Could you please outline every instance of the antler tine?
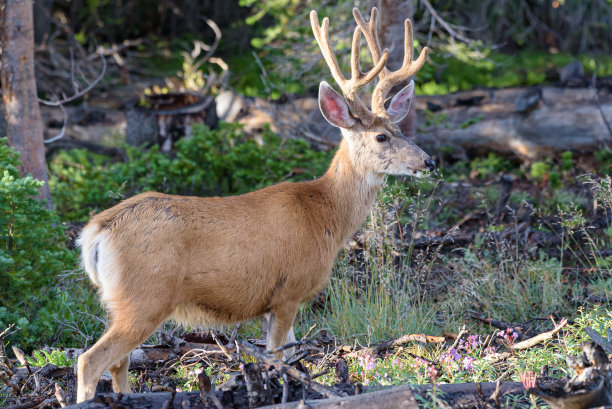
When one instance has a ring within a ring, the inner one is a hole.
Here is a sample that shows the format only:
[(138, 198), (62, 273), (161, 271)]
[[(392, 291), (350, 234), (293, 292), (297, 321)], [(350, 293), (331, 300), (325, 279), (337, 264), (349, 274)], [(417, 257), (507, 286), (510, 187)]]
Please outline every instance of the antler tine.
[[(379, 77), (379, 82), (375, 88), (372, 97), (372, 111), (379, 115), (387, 115), (384, 105), (384, 99), (391, 88), (395, 85), (407, 80), (423, 67), (429, 49), (425, 46), (416, 61), (413, 61), (413, 32), (412, 25), (409, 19), (405, 19), (404, 54), (402, 65), (398, 70), (391, 72), (386, 68), (381, 71)], [(367, 41), (370, 51), (375, 62), (379, 57), (381, 48), (378, 37), (377, 28), (377, 22), (378, 12), (375, 6), (372, 10), (369, 22), (365, 23), (362, 16), (357, 8), (353, 8), (353, 14)]]
[(359, 51), (361, 35), (361, 31), (360, 27), (356, 27), (354, 32), (352, 45), (351, 60), (351, 65), (352, 75), (351, 80), (353, 89), (356, 90), (370, 82), (385, 69), (386, 63), (389, 55), (388, 50), (384, 51), (381, 58), (377, 61), (374, 61), (374, 65), (372, 69), (366, 73), (362, 73), (360, 69), (359, 56)]
[[(374, 62), (376, 64), (381, 57), (381, 47), (378, 39), (377, 30), (378, 11), (376, 7), (372, 8), (369, 22), (366, 24), (358, 8), (354, 7), (353, 12), (354, 18), (364, 34)], [(385, 72), (386, 68), (381, 71)]]
[[(346, 81), (341, 72), (336, 58), (330, 47), (328, 35), (328, 30), (329, 20), (326, 16), (323, 20), (322, 27), (320, 25), (319, 27), (318, 16), (315, 10), (312, 10), (310, 14), (311, 26), (316, 40), (317, 40), (323, 56), (328, 66), (335, 81), (336, 81), (343, 91)], [(323, 36), (321, 32), (321, 31), (323, 31)]]
[(425, 63), (426, 57), (429, 50), (428, 47), (424, 47), (416, 61), (413, 61), (413, 32), (412, 25), (409, 19), (405, 19), (404, 57), (402, 65), (398, 70), (391, 72), (387, 70), (383, 72), (381, 76), (384, 75), (380, 80), (375, 89), (372, 96), (372, 107), (374, 112), (380, 115), (387, 115), (386, 110), (384, 106), (384, 102), (387, 94), (393, 86), (407, 80), (419, 71)]
[(388, 57), (387, 49), (378, 60), (374, 62), (374, 67), (366, 73), (361, 72), (359, 60), (359, 51), (361, 35), (360, 27), (356, 27), (353, 36), (351, 48), (351, 79), (347, 80), (341, 73), (338, 62), (330, 46), (328, 32), (329, 20), (326, 16), (322, 22), (322, 26), (319, 26), (317, 11), (312, 10), (310, 14), (311, 25), (316, 39), (319, 44), (321, 51), (326, 62), (329, 67), (333, 77), (340, 87), (346, 99), (351, 103), (351, 107), (360, 118), (367, 122), (371, 122), (375, 117), (374, 113), (365, 106), (357, 94), (357, 90), (373, 80), (385, 67)]

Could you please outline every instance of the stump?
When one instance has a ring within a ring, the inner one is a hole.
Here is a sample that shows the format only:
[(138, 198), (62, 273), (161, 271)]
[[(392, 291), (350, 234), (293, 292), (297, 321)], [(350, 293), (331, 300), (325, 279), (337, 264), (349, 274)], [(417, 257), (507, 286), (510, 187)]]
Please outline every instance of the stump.
[(200, 123), (212, 128), (216, 127), (218, 122), (214, 98), (210, 96), (206, 97), (195, 93), (176, 93), (148, 95), (143, 99), (134, 99), (126, 103), (126, 143), (135, 146), (159, 144), (163, 152), (170, 152), (174, 142), (182, 137), (190, 137), (193, 124)]

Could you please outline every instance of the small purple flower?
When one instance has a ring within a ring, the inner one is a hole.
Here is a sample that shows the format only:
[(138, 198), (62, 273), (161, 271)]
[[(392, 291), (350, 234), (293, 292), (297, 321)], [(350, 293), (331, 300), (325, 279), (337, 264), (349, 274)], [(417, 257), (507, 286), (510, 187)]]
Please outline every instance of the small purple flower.
[(374, 359), (370, 359), (372, 360), (368, 360), (365, 367), (366, 371), (370, 371), (374, 369), (375, 369), (375, 364)]
[(433, 364), (432, 366), (428, 366), (426, 372), (428, 377), (435, 381), (438, 376), (438, 371)]
[(450, 363), (460, 360), (461, 356), (455, 348), (452, 348), (451, 350), (442, 354), (441, 359), (443, 362)]
[(478, 345), (479, 341), (479, 337), (476, 335), (470, 335), (468, 338), (469, 343), (472, 349), (476, 348)]
[(469, 356), (465, 356), (463, 359), (463, 366), (466, 371), (471, 371), (472, 369), (472, 363), (473, 363), (475, 359), (473, 357)]

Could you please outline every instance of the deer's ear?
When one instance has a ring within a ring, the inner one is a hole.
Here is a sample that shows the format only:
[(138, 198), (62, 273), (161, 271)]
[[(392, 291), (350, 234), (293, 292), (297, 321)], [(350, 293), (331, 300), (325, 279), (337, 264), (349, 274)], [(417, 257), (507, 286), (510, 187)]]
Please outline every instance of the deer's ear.
[(392, 99), (387, 112), (392, 122), (396, 123), (402, 120), (408, 113), (411, 105), (414, 88), (414, 81), (411, 80), (409, 84), (397, 93)]
[(349, 129), (354, 125), (356, 121), (351, 115), (347, 104), (344, 98), (339, 94), (326, 82), (322, 81), (319, 88), (319, 106), (322, 114), (329, 123), (337, 127)]

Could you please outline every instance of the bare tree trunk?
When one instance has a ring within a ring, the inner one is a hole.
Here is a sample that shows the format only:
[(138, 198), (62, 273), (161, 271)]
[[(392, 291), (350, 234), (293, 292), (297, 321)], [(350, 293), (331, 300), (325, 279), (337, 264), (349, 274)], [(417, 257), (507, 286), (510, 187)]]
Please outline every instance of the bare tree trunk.
[(51, 209), (51, 197), (48, 183), (47, 168), (44, 152), (42, 122), (38, 103), (34, 73), (34, 36), (32, 0), (1, 0), (0, 5), (0, 40), (2, 47), (2, 64), (1, 77), (3, 108), (7, 124), (9, 144), (21, 153), (22, 168), (21, 174), (30, 174), (35, 178), (46, 183), (41, 189), (40, 199), (47, 199), (47, 207)]
[[(403, 45), (404, 39), (404, 22), (406, 18), (413, 19), (414, 9), (412, 0), (378, 0), (378, 6), (380, 13), (379, 28), (381, 44), (383, 48), (388, 48), (390, 53), (387, 65), (391, 70), (395, 70), (401, 67), (404, 53)], [(399, 124), (400, 130), (409, 138), (414, 138), (416, 135), (416, 128), (417, 120), (414, 99), (408, 114)], [(391, 91), (399, 91), (400, 87), (396, 87)], [(405, 86), (407, 84), (402, 84), (401, 87)]]
[(36, 0), (34, 3), (34, 32), (35, 40), (36, 44), (40, 44), (45, 38), (45, 35), (48, 35), (51, 27), (52, 17), (52, 12), (53, 0)]

